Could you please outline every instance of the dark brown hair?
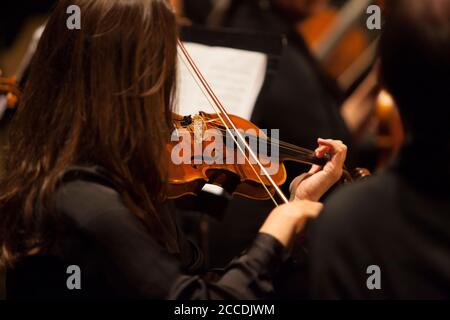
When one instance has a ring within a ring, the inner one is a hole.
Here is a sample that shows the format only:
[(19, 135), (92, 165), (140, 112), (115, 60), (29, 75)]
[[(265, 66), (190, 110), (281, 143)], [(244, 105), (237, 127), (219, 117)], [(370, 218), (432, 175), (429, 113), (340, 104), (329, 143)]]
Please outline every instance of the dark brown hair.
[[(89, 164), (101, 166), (119, 181), (123, 188), (119, 191), (126, 206), (144, 223), (158, 240), (165, 234), (156, 211), (163, 196), (166, 171), (166, 144), (168, 140), (176, 72), (176, 24), (174, 14), (166, 0), (60, 0), (48, 22), (34, 58), (19, 107), (11, 126), (4, 173), (0, 186), (0, 237), (2, 262), (11, 263), (28, 254), (43, 251), (50, 246), (57, 227), (57, 213), (52, 210), (55, 190), (62, 175), (72, 165)], [(78, 5), (81, 10), (81, 30), (70, 30), (66, 27), (67, 9), (71, 5)]]
[[(449, 96), (450, 76), (450, 0), (389, 0), (386, 6), (386, 21), (380, 43), (381, 67), (381, 81), (393, 95), (399, 107), (404, 122), (409, 134), (414, 142), (423, 141), (428, 144), (435, 142), (441, 144), (450, 138), (449, 124), (450, 120)], [(437, 142), (440, 138), (445, 138), (445, 140)]]

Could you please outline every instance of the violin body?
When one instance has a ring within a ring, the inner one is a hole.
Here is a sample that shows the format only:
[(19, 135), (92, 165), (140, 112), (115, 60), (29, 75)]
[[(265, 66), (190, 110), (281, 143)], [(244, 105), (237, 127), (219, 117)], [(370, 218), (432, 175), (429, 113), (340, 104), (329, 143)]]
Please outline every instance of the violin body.
[[(218, 115), (200, 112), (199, 117), (184, 117), (174, 114), (174, 123), (177, 129), (182, 129), (185, 133), (190, 135), (190, 139), (182, 139), (168, 143), (168, 151), (172, 158), (169, 162), (168, 177), (168, 187), (167, 194), (169, 198), (176, 198), (186, 195), (198, 195), (206, 183), (216, 185), (223, 188), (231, 195), (237, 195), (256, 200), (266, 200), (270, 198), (266, 190), (261, 184), (260, 178), (273, 196), (275, 191), (266, 177), (260, 174), (260, 169), (256, 164), (251, 165), (245, 158), (242, 162), (235, 161), (229, 162), (226, 158), (239, 159), (240, 151), (234, 144), (226, 143), (227, 135), (223, 133), (224, 127)], [(253, 132), (258, 135), (265, 136), (263, 132), (255, 125), (249, 121), (234, 115), (228, 115), (236, 126), (246, 132)], [(278, 169), (271, 176), (278, 186), (284, 184), (287, 178), (286, 170), (283, 164), (279, 163)], [(177, 164), (181, 162), (179, 158), (186, 156), (180, 152), (174, 152), (174, 148), (184, 143), (183, 150), (191, 150), (189, 163)], [(201, 148), (196, 147), (195, 129), (200, 118), (203, 123)], [(223, 150), (212, 150), (216, 160), (223, 160), (211, 162), (204, 156), (204, 150), (212, 147), (215, 142)], [(205, 138), (204, 134), (208, 130), (212, 132), (217, 130), (218, 134), (212, 139)], [(267, 160), (260, 157), (261, 162), (268, 170), (271, 166)], [(223, 143), (217, 143), (216, 139), (224, 139)]]

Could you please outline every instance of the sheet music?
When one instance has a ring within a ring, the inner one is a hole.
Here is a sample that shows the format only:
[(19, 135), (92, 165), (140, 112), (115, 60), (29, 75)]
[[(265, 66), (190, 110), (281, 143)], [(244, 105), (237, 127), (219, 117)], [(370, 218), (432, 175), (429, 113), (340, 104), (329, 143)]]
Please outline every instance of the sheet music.
[[(262, 53), (228, 48), (220, 47), (214, 47), (193, 43), (184, 43), (187, 49), (195, 62), (229, 113), (237, 115), (246, 119), (250, 119), (255, 104), (262, 87), (265, 78), (267, 63), (267, 56)], [(178, 95), (178, 108), (177, 112), (181, 115), (191, 115), (202, 111), (213, 113), (215, 112), (193, 78), (188, 69), (179, 56)]]

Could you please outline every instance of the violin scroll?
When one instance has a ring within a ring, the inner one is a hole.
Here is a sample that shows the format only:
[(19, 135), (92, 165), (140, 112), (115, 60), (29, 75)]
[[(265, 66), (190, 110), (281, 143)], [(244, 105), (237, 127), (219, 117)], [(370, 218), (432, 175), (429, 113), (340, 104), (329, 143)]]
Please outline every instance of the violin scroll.
[(371, 175), (371, 173), (368, 169), (364, 168), (355, 168), (352, 172), (352, 176), (354, 180), (364, 180), (368, 179)]

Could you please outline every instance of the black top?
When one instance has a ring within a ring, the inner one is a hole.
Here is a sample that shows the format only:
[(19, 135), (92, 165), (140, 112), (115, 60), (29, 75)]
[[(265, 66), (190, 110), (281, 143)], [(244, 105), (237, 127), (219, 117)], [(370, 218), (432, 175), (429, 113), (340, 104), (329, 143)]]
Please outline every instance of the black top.
[[(274, 238), (265, 234), (259, 234), (247, 253), (236, 259), (223, 271), (214, 275), (215, 280), (207, 281), (200, 275), (186, 275), (198, 273), (201, 268), (201, 255), (196, 247), (186, 240), (178, 229), (170, 212), (161, 213), (166, 225), (173, 228), (174, 241), (169, 241), (165, 248), (158, 244), (146, 230), (139, 220), (125, 207), (112, 182), (97, 168), (77, 168), (70, 171), (70, 179), (66, 179), (56, 193), (57, 207), (64, 230), (64, 235), (59, 242), (60, 249), (57, 254), (29, 257), (7, 272), (7, 297), (11, 299), (24, 298), (133, 298), (166, 299), (247, 299), (266, 298), (271, 294), (272, 288), (271, 279), (281, 260), (283, 246)], [(69, 265), (78, 265), (81, 270), (81, 290), (68, 290), (66, 282), (70, 275), (66, 272)]]
[[(311, 239), (310, 258), (312, 275), (310, 284), (316, 298), (398, 299), (433, 298), (450, 298), (450, 172), (447, 157), (443, 156), (435, 161), (430, 158), (431, 153), (426, 153), (416, 148), (417, 152), (413, 150), (404, 150), (399, 162), (389, 170), (364, 182), (343, 188), (327, 201), (324, 210), (314, 226)], [(374, 272), (367, 273), (367, 268), (373, 264), (380, 268), (381, 290), (368, 290), (366, 281)], [(436, 152), (436, 158), (442, 156)]]

